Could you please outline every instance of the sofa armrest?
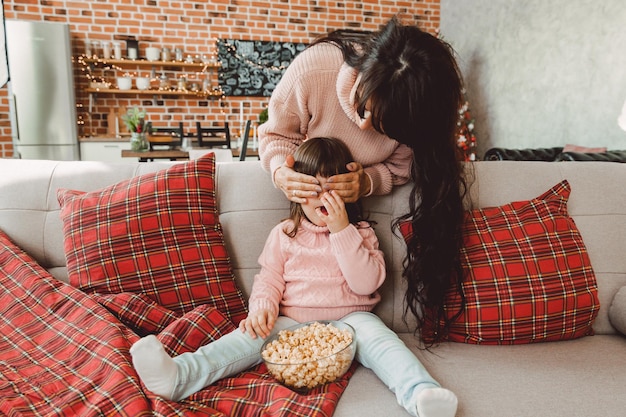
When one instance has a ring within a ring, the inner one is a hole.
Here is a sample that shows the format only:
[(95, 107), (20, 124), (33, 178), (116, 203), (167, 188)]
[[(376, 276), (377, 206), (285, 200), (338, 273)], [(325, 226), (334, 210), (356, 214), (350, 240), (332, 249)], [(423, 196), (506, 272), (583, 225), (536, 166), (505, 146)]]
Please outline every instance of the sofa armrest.
[(491, 161), (503, 160), (526, 161), (554, 161), (558, 154), (562, 152), (563, 148), (561, 147), (526, 149), (515, 149), (499, 148), (495, 147), (488, 150), (485, 154), (484, 160)]
[(555, 160), (556, 161), (594, 161), (617, 162), (622, 163), (626, 162), (626, 151), (609, 151), (601, 153), (591, 153), (569, 152), (564, 152), (559, 154)]

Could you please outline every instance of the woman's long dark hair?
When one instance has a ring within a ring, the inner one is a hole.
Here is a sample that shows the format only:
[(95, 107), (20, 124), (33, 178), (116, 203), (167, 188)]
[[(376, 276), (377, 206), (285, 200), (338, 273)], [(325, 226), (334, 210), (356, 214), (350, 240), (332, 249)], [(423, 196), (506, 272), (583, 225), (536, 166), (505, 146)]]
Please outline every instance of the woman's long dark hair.
[[(297, 149), (294, 154), (295, 165), (293, 166), (294, 171), (313, 176), (319, 175), (326, 178), (339, 174), (343, 174), (348, 173), (347, 164), (355, 160), (346, 145), (341, 141), (337, 139), (324, 137), (316, 137), (304, 141)], [(290, 209), (290, 218), (293, 222), (293, 229), (284, 231), (288, 236), (293, 237), (297, 234), (299, 224), (305, 215), (300, 204), (291, 202)], [(361, 203), (358, 201), (351, 203), (345, 203), (345, 207), (347, 212), (350, 223), (355, 224), (363, 220)]]
[(359, 114), (363, 115), (367, 104), (372, 114), (372, 125), (377, 131), (413, 149), (411, 175), (413, 187), (409, 202), (409, 212), (394, 221), (396, 232), (400, 223), (411, 222), (413, 234), (408, 243), (403, 265), (406, 283), (404, 319), (410, 311), (417, 320), (417, 330), (426, 330), (425, 322), (433, 322), (432, 334), (420, 333), (427, 346), (444, 340), (451, 322), (457, 318), (461, 311), (454, 312), (451, 318), (444, 308), (445, 297), (449, 289), (455, 291), (464, 303), (464, 297), (460, 285), (463, 278), (459, 255), (462, 242), (462, 226), (464, 215), (463, 198), (467, 189), (462, 164), (458, 158), (455, 134), (462, 95), (462, 80), (451, 47), (440, 39), (414, 26), (404, 26), (394, 17), (377, 33), (336, 31), (314, 43), (329, 42), (337, 45), (343, 52), (345, 62), (359, 71), (362, 78), (357, 90), (357, 107)]

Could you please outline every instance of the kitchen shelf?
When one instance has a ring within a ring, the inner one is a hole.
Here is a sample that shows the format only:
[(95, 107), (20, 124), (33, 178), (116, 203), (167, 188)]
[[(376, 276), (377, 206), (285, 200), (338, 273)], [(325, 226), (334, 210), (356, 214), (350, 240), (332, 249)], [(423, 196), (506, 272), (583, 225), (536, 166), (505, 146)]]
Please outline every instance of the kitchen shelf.
[(196, 70), (200, 72), (213, 69), (218, 69), (221, 67), (221, 63), (217, 62), (213, 63), (193, 62), (193, 63), (182, 61), (150, 61), (142, 59), (133, 60), (129, 59), (119, 59), (121, 60), (111, 59), (82, 58), (83, 62), (87, 64), (98, 64), (132, 68), (135, 67), (150, 67), (173, 68), (192, 70)]
[(145, 59), (109, 59), (89, 58), (81, 56), (77, 59), (84, 65), (89, 66), (88, 72), (102, 72), (101, 82), (97, 81), (94, 83), (106, 85), (91, 85), (83, 90), (95, 98), (99, 94), (112, 95), (124, 95), (147, 96), (187, 97), (194, 97), (200, 99), (214, 99), (223, 97), (222, 89), (214, 90), (178, 90), (175, 85), (170, 85), (170, 89), (158, 89), (154, 88), (145, 90), (134, 88), (123, 90), (115, 88), (115, 84), (111, 82), (111, 77), (106, 77), (110, 80), (105, 82), (104, 71), (114, 71), (118, 76), (127, 70), (147, 68), (151, 69), (151, 78), (156, 78), (156, 72), (170, 73), (170, 79), (176, 81), (179, 75), (186, 73), (204, 74), (209, 79), (214, 78), (214, 71), (222, 66), (220, 62), (208, 62), (164, 61), (160, 60), (154, 61), (149, 61)]
[(202, 98), (219, 98), (224, 94), (220, 91), (215, 92), (193, 91), (165, 90), (147, 90), (131, 89), (127, 90), (94, 88), (86, 88), (84, 91), (91, 94), (105, 94), (120, 95), (124, 94), (143, 95), (148, 95), (155, 96), (153, 95), (168, 96), (190, 96)]

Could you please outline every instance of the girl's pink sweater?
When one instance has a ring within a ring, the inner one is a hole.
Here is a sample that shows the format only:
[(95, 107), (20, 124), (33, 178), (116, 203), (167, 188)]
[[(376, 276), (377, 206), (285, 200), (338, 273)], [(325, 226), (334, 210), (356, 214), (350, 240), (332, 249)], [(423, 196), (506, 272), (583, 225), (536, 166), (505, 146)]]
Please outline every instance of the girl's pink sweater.
[(299, 54), (288, 67), (273, 93), (269, 103), (269, 120), (259, 128), (259, 144), (260, 158), (264, 169), (273, 174), (278, 167), (284, 163), (287, 155), (292, 154), (303, 140), (313, 137), (335, 137), (346, 143), (356, 161), (362, 164), (372, 183), (372, 194), (388, 194), (395, 185), (405, 184), (409, 179), (412, 156), (411, 149), (371, 129), (361, 130), (358, 124), (360, 120), (354, 102), (354, 96), (358, 72), (345, 64), (340, 49), (332, 44), (320, 44), (309, 48)]
[(351, 224), (340, 232), (331, 234), (326, 227), (319, 227), (304, 219), (296, 236), (290, 239), (282, 230), (292, 225), (291, 220), (287, 220), (274, 227), (267, 239), (264, 249), (259, 258), (261, 270), (255, 277), (248, 308), (251, 312), (263, 309), (268, 309), (276, 314), (287, 316), (299, 322), (318, 320), (336, 320), (352, 312), (359, 311), (371, 311), (380, 299), (377, 289), (381, 286), (386, 276), (383, 253), (378, 249), (378, 240), (372, 228), (364, 221), (357, 227)]

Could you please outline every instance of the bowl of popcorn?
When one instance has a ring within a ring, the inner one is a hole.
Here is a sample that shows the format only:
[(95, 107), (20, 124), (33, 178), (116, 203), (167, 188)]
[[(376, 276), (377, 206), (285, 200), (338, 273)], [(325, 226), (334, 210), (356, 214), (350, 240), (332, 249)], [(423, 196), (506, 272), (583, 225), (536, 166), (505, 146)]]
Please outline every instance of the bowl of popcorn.
[(277, 380), (288, 387), (298, 391), (307, 391), (318, 386), (334, 381), (344, 375), (352, 363), (356, 350), (355, 329), (348, 324), (338, 321), (314, 321), (300, 324), (280, 331), (266, 340), (261, 349), (261, 356), (270, 374)]

